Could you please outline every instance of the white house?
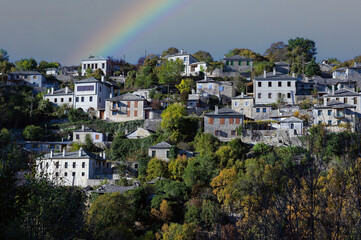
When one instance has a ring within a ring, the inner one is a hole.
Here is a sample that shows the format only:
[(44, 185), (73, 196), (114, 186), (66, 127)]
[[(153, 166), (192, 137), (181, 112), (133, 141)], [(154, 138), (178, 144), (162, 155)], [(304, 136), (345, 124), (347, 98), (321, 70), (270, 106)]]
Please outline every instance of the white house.
[(184, 65), (185, 66), (183, 75), (188, 76), (192, 75), (191, 74), (191, 64), (198, 62), (199, 61), (190, 54), (181, 50), (181, 51), (175, 54), (165, 56), (164, 58), (168, 60), (169, 61), (174, 61), (178, 59), (182, 60)]
[(112, 179), (113, 175), (111, 163), (106, 161), (105, 157), (96, 155), (81, 149), (75, 152), (66, 152), (64, 148), (63, 152), (55, 153), (53, 150), (44, 156), (36, 159), (36, 169), (37, 175), (45, 177), (54, 183), (60, 185), (85, 187), (89, 185), (99, 184), (99, 181), (90, 181), (97, 179)]
[(361, 115), (361, 94), (351, 91), (347, 89), (340, 89), (336, 91), (333, 90), (333, 92), (329, 94), (324, 95), (323, 97), (323, 101), (326, 102), (330, 101), (331, 100), (336, 100), (342, 102), (346, 104), (350, 104), (355, 106), (356, 107), (355, 111), (360, 115)]
[(91, 69), (94, 73), (97, 69), (101, 69), (105, 75), (106, 76), (112, 75), (111, 74), (111, 68), (108, 60), (105, 58), (98, 56), (90, 56), (89, 58), (82, 60), (81, 66), (82, 66), (81, 76), (86, 76), (86, 73), (87, 69)]
[(73, 107), (74, 103), (74, 93), (67, 87), (57, 90), (54, 91), (54, 88), (49, 89), (47, 93), (43, 95), (43, 99), (46, 100), (47, 100), (55, 104), (56, 105), (61, 106), (66, 104), (70, 106), (68, 107)]
[(85, 143), (86, 137), (88, 135), (90, 136), (93, 143), (101, 143), (105, 140), (104, 137), (103, 133), (99, 132), (97, 132), (88, 127), (86, 127), (83, 125), (82, 124), (82, 128), (77, 130), (74, 130), (73, 133), (73, 140), (74, 142), (78, 142)]
[(46, 75), (51, 75), (56, 76), (54, 75), (59, 75), (59, 69), (55, 68), (47, 68), (46, 71)]
[(45, 76), (44, 76), (40, 73), (36, 71), (16, 71), (8, 74), (7, 85), (27, 85), (37, 87), (53, 87), (57, 85), (55, 82), (47, 82)]
[(168, 161), (170, 157), (170, 150), (172, 146), (172, 145), (164, 141), (160, 143), (159, 143), (148, 148), (148, 155), (153, 158), (155, 157), (162, 160)]
[(253, 79), (254, 85), (254, 92), (255, 104), (269, 104), (276, 103), (278, 98), (283, 98), (286, 104), (296, 104), (296, 85), (297, 79), (295, 76), (291, 76), (283, 74), (276, 73), (275, 68), (273, 73), (268, 73), (264, 72), (263, 76), (257, 77)]
[(292, 116), (292, 117), (282, 119), (280, 122), (280, 129), (287, 130), (290, 135), (290, 136), (301, 135), (302, 135), (303, 131), (303, 120), (300, 119)]

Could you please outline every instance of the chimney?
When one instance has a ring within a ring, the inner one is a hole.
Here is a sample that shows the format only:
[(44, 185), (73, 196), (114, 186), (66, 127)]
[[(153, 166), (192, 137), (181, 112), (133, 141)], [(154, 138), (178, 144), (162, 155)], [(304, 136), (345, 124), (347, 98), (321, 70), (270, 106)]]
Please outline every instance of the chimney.
[(85, 128), (84, 124), (82, 124), (82, 125), (82, 129), (84, 132)]
[(48, 88), (47, 93), (50, 94), (51, 90), (49, 89)]
[(180, 52), (182, 54), (184, 54), (184, 50), (182, 48)]
[(54, 94), (54, 87), (52, 87), (51, 90), (51, 94)]
[(206, 82), (207, 78), (207, 75), (205, 74), (204, 79)]
[(99, 154), (100, 158), (101, 157), (103, 156), (101, 151)]
[(112, 91), (109, 95), (109, 98), (113, 98), (113, 94)]
[(127, 135), (128, 134), (128, 130), (126, 128), (124, 131), (125, 135)]
[(276, 68), (274, 66), (273, 70), (273, 74), (275, 77), (276, 73)]
[(296, 76), (294, 72), (292, 74), (293, 79), (294, 78), (296, 77)]
[(354, 61), (354, 67), (357, 67), (357, 63), (358, 62)]
[(217, 104), (215, 107), (215, 114), (218, 114), (219, 113), (218, 109), (219, 111)]
[(79, 152), (79, 157), (83, 156), (82, 155), (83, 149), (84, 148), (80, 147)]
[(195, 94), (195, 90), (193, 88), (191, 91), (192, 94)]
[(332, 85), (332, 93), (334, 96), (335, 92), (335, 87), (336, 86)]
[(244, 93), (242, 91), (241, 96), (241, 98), (244, 98)]
[(267, 76), (267, 73), (265, 69), (264, 71), (264, 78), (268, 77)]
[(52, 160), (54, 151), (52, 148), (50, 151), (50, 157)]
[(65, 93), (66, 95), (69, 91), (69, 89), (67, 85), (65, 88)]
[(101, 82), (104, 82), (105, 81), (105, 77), (103, 76), (101, 76)]
[(64, 158), (66, 154), (66, 149), (64, 147), (63, 149), (63, 153), (62, 154)]
[(103, 158), (106, 159), (106, 154), (104, 150), (103, 154)]

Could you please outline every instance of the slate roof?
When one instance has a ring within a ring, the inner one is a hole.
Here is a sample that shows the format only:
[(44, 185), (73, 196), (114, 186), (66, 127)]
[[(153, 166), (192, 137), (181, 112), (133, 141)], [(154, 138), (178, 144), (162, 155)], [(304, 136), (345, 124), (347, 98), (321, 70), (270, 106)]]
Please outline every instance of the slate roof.
[(145, 99), (144, 98), (134, 94), (128, 93), (124, 94), (122, 94), (122, 95), (107, 99), (105, 100), (108, 101), (114, 102), (121, 101), (145, 101)]
[(122, 193), (129, 190), (137, 188), (139, 186), (132, 185), (134, 186), (124, 186), (108, 184), (106, 184), (99, 187), (99, 188), (93, 191), (93, 192), (98, 193), (104, 194), (105, 193), (113, 193), (117, 192)]
[(148, 148), (157, 149), (168, 149), (172, 147), (172, 145), (164, 141), (162, 142), (157, 144), (150, 147)]
[[(60, 159), (58, 160), (67, 159), (89, 159), (89, 158), (101, 160), (102, 160), (106, 161), (101, 157), (85, 150), (82, 150), (82, 154), (83, 155), (79, 156), (79, 151), (71, 152), (66, 152), (64, 157), (62, 152), (53, 152), (53, 156), (52, 159)], [(42, 159), (50, 159), (50, 153), (46, 153)]]
[(232, 98), (233, 99), (251, 99), (253, 98), (245, 94), (241, 95), (243, 94), (237, 96)]
[(8, 74), (12, 75), (42, 75), (40, 72), (36, 71), (15, 71)]
[(84, 130), (83, 128), (76, 130), (72, 131), (75, 132), (96, 132), (94, 130), (88, 127), (84, 127)]
[(323, 109), (328, 108), (337, 109), (352, 108), (356, 108), (356, 106), (340, 102), (340, 101), (335, 100), (332, 100), (328, 101), (326, 106), (324, 105), (322, 105), (314, 106), (315, 109)]
[(349, 96), (360, 96), (361, 94), (357, 93), (353, 91), (351, 91), (347, 89), (340, 89), (336, 91), (335, 90), (334, 94), (327, 94), (323, 96), (326, 97), (332, 97)]
[(76, 81), (75, 84), (80, 83), (103, 83), (107, 85), (114, 85), (110, 82), (106, 81), (102, 82), (102, 81), (97, 79), (93, 77), (90, 77), (88, 78)]
[(81, 60), (83, 61), (95, 61), (108, 60), (106, 58), (99, 56), (93, 56), (86, 59)]
[(59, 95), (73, 95), (73, 92), (69, 89), (68, 88), (68, 93), (65, 93), (65, 88), (63, 88), (61, 89), (55, 90), (53, 94), (49, 93), (44, 94), (44, 96), (48, 96)]
[(273, 74), (273, 72), (270, 72), (266, 74), (266, 79), (263, 74), (253, 79), (258, 80), (297, 80), (297, 78), (295, 77), (293, 77), (287, 74), (276, 73), (276, 75)]
[(356, 81), (351, 79), (353, 78), (338, 79), (340, 78), (326, 78), (328, 79), (324, 79), (326, 80), (326, 84), (330, 85), (334, 85), (338, 83), (352, 83), (350, 82), (354, 83)]
[(218, 109), (218, 114), (214, 111), (206, 113), (205, 116), (242, 116), (245, 114), (242, 114), (231, 109), (227, 107), (223, 107), (225, 108)]
[(292, 116), (292, 117), (287, 118), (280, 121), (282, 123), (298, 122), (302, 122), (304, 121), (300, 119)]
[(242, 61), (252, 61), (253, 59), (243, 56), (237, 55), (229, 57), (224, 57), (223, 60), (239, 61), (241, 60)]

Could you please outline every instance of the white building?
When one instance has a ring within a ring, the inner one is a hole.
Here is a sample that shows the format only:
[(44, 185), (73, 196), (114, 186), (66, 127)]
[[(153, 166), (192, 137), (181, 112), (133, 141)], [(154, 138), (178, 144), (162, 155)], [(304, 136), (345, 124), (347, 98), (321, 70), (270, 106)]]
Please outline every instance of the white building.
[(44, 94), (43, 97), (44, 100), (47, 100), (53, 103), (58, 106), (61, 106), (66, 104), (70, 107), (73, 107), (74, 103), (74, 93), (67, 87), (65, 87), (65, 88), (57, 90), (54, 91), (54, 88), (48, 89), (48, 93)]
[(323, 97), (323, 101), (326, 102), (330, 101), (331, 100), (336, 100), (342, 102), (346, 104), (350, 104), (355, 106), (356, 107), (355, 111), (360, 115), (361, 115), (361, 94), (351, 91), (347, 89), (340, 89), (336, 91), (333, 90), (333, 92), (329, 94), (324, 95)]
[(190, 54), (181, 50), (181, 51), (175, 54), (165, 56), (164, 58), (168, 60), (169, 61), (174, 61), (178, 59), (182, 60), (184, 65), (185, 66), (183, 75), (188, 76), (192, 75), (191, 74), (191, 64), (198, 62), (199, 61)]
[(36, 170), (38, 176), (45, 177), (54, 183), (60, 185), (85, 187), (89, 185), (99, 184), (99, 181), (91, 181), (97, 179), (113, 179), (111, 163), (106, 161), (105, 157), (99, 156), (86, 151), (81, 150), (74, 152), (66, 152), (65, 149), (60, 153), (55, 153), (52, 151), (44, 156), (37, 159), (36, 162)]
[(159, 143), (148, 148), (148, 155), (153, 158), (155, 157), (162, 160), (169, 161), (170, 156), (170, 152), (172, 145), (164, 141), (160, 143)]
[(283, 98), (286, 104), (296, 104), (296, 85), (297, 79), (295, 76), (291, 76), (283, 74), (276, 73), (275, 68), (273, 73), (268, 73), (264, 72), (263, 76), (254, 78), (254, 92), (255, 104), (269, 104), (276, 103), (278, 98)]
[(97, 132), (88, 127), (86, 127), (83, 125), (82, 124), (82, 128), (77, 130), (74, 130), (73, 133), (73, 140), (74, 142), (78, 142), (85, 143), (86, 137), (88, 135), (90, 136), (93, 143), (101, 143), (105, 141), (103, 133)]
[(56, 68), (47, 68), (46, 71), (46, 75), (51, 75), (56, 76), (54, 75), (59, 75), (59, 70)]
[(81, 63), (82, 69), (81, 74), (83, 75), (81, 76), (86, 76), (86, 73), (87, 69), (91, 69), (94, 73), (97, 69), (101, 69), (105, 75), (106, 76), (110, 76), (111, 74), (111, 68), (108, 60), (105, 58), (98, 56), (90, 56), (89, 58), (82, 60), (82, 65)]
[(295, 117), (288, 117), (290, 118), (285, 118), (280, 121), (280, 129), (287, 130), (290, 136), (301, 135), (302, 135), (303, 131), (303, 120), (300, 119)]
[(48, 82), (45, 77), (40, 73), (36, 71), (16, 71), (8, 74), (7, 85), (27, 85), (35, 87), (53, 87), (57, 85), (57, 83), (55, 82)]

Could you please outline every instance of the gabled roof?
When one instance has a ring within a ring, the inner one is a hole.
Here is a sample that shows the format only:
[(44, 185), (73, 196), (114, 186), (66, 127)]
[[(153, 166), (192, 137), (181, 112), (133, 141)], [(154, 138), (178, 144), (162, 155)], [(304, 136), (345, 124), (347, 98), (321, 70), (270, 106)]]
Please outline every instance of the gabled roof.
[(327, 94), (323, 96), (326, 97), (332, 97), (349, 96), (361, 96), (361, 94), (357, 93), (353, 91), (351, 91), (347, 89), (340, 89), (336, 91), (335, 90), (334, 94)]
[(231, 109), (227, 107), (223, 107), (225, 108), (218, 109), (218, 113), (216, 113), (216, 111), (209, 112), (204, 115), (206, 116), (242, 116), (245, 114), (242, 114)]
[(163, 149), (168, 149), (172, 147), (172, 145), (164, 141), (162, 142), (157, 144), (150, 147), (148, 148)]
[(138, 186), (135, 185), (131, 186), (123, 186), (110, 184), (106, 184), (99, 187), (99, 188), (93, 191), (93, 192), (98, 193), (102, 193), (100, 194), (107, 193), (113, 193), (117, 192), (122, 193), (129, 190), (137, 188)]
[(15, 71), (8, 74), (12, 75), (42, 75), (40, 72), (36, 71)]
[(68, 93), (64, 93), (66, 92), (66, 88), (62, 88), (62, 89), (55, 90), (53, 94), (49, 93), (44, 94), (44, 96), (48, 96), (59, 95), (73, 95), (73, 93), (68, 87)]
[(234, 56), (228, 57), (224, 57), (223, 60), (239, 61), (252, 61), (252, 59), (244, 56), (236, 55)]
[(295, 77), (289, 76), (291, 75), (286, 74), (276, 73), (274, 76), (273, 72), (270, 72), (266, 74), (266, 76), (265, 78), (263, 74), (253, 79), (258, 80), (297, 80), (297, 78)]
[[(58, 152), (53, 152), (53, 156), (52, 159), (60, 159), (58, 160), (65, 159), (87, 159), (91, 158), (93, 159), (104, 160), (105, 162), (105, 159), (99, 156), (85, 150), (82, 150), (82, 153), (80, 157), (79, 155), (79, 151), (71, 152), (66, 152), (64, 157), (62, 152), (56, 153)], [(48, 153), (42, 158), (38, 158), (41, 159), (50, 159), (50, 153)]]
[(128, 93), (125, 94), (111, 98), (105, 100), (108, 101), (114, 102), (121, 101), (145, 101), (145, 99), (144, 98), (134, 94)]
[(111, 85), (109, 86), (114, 85), (111, 82), (105, 81), (104, 82), (95, 78), (96, 77), (90, 77), (85, 79), (84, 79), (76, 81), (75, 83), (74, 81), (75, 84), (80, 83), (102, 83), (106, 85)]
[(108, 60), (106, 58), (99, 56), (90, 56), (89, 58), (81, 60), (84, 61), (95, 61)]
[(354, 108), (356, 108), (356, 106), (340, 102), (340, 101), (335, 100), (331, 100), (327, 102), (327, 105), (322, 105), (316, 106), (313, 108), (318, 109), (323, 109), (328, 108), (337, 109)]
[(280, 121), (282, 123), (292, 123), (294, 122), (299, 123), (304, 121), (300, 119), (293, 116), (292, 117), (286, 118)]

